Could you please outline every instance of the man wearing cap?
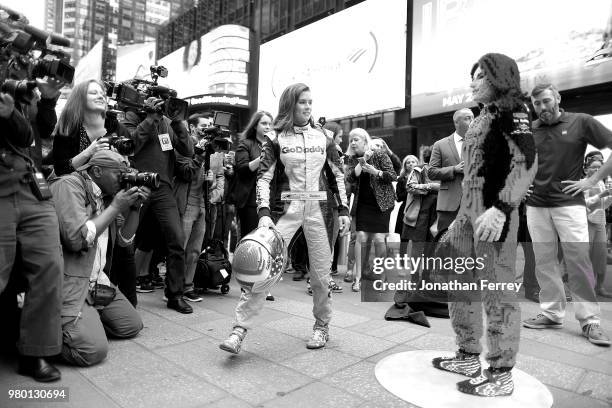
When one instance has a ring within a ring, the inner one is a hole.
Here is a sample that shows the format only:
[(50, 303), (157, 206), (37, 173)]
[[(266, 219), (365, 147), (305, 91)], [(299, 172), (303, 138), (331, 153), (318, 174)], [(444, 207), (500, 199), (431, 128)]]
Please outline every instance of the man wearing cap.
[[(103, 150), (95, 153), (87, 164), (53, 182), (50, 187), (54, 196), (64, 260), (64, 275), (62, 311), (63, 345), (61, 355), (67, 362), (80, 366), (89, 366), (104, 360), (108, 350), (107, 334), (116, 338), (130, 338), (136, 336), (143, 327), (142, 321), (134, 308), (121, 292), (111, 283), (105, 271), (109, 271), (112, 264), (112, 252), (115, 241), (121, 246), (129, 245), (132, 241), (138, 224), (141, 203), (148, 198), (150, 191), (145, 187), (134, 187), (123, 191), (120, 186), (120, 176), (129, 169), (122, 155), (109, 150)], [(121, 213), (126, 219), (122, 227), (118, 229), (116, 221)], [(99, 299), (105, 288), (107, 293), (114, 289), (115, 293), (107, 296), (105, 302)]]

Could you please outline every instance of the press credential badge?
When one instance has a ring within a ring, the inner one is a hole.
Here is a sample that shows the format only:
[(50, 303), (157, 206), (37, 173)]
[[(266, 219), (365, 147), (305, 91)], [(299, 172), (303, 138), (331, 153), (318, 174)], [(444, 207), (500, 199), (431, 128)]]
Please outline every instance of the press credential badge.
[(160, 144), (162, 151), (166, 151), (174, 149), (173, 148), (171, 141), (171, 139), (168, 133), (158, 134)]

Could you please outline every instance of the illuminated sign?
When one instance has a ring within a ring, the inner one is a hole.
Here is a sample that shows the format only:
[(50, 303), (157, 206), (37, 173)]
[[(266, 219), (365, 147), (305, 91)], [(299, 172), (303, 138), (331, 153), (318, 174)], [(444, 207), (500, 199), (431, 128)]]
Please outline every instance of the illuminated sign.
[(319, 117), (336, 118), (392, 109), (402, 109), (405, 104), (407, 0), (368, 0), (261, 45), (260, 52), (258, 99), (258, 108), (277, 113), (280, 95), (286, 86), (298, 82), (306, 83), (312, 90), (313, 110)]
[(602, 58), (606, 53), (605, 36), (612, 36), (608, 22), (612, 17), (612, 0), (590, 0), (586, 2), (566, 0), (414, 0), (413, 18), (411, 96), (411, 116), (416, 117), (451, 111), (476, 105), (472, 101), (469, 76), (472, 65), (483, 55), (490, 52), (503, 53), (515, 59), (521, 72), (522, 91), (529, 92), (537, 82), (553, 82), (562, 90), (597, 84), (612, 80), (612, 58)]
[[(197, 40), (193, 41), (187, 46), (179, 49), (159, 60), (158, 64), (167, 67), (169, 72), (168, 77), (164, 79), (160, 78), (159, 83), (177, 90), (178, 97), (183, 98), (205, 95), (209, 98), (221, 98), (222, 102), (218, 102), (248, 107), (248, 66), (250, 54), (249, 49), (249, 28), (237, 25), (224, 25), (214, 29)], [(211, 102), (196, 102), (200, 103), (213, 103)], [(233, 103), (228, 101), (239, 101)]]
[(184, 99), (191, 105), (202, 104), (222, 104), (227, 105), (248, 107), (249, 103), (248, 99), (243, 97), (238, 96), (218, 95), (202, 95), (200, 96), (196, 96)]

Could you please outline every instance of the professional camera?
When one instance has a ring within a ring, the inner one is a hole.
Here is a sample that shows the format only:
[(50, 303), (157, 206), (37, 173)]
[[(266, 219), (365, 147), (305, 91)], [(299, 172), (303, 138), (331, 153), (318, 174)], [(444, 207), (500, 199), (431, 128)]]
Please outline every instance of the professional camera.
[(55, 33), (48, 33), (29, 25), (27, 19), (22, 15), (4, 6), (0, 6), (0, 81), (2, 81), (2, 91), (11, 94), (15, 100), (24, 103), (29, 103), (33, 98), (36, 85), (35, 78), (52, 78), (67, 84), (72, 82), (75, 70), (70, 64), (70, 56), (63, 51), (49, 48), (49, 44), (60, 46), (70, 46), (69, 40)]
[(216, 144), (220, 150), (229, 150), (230, 148), (228, 138), (230, 135), (230, 131), (229, 127), (233, 114), (227, 112), (215, 111), (213, 122), (209, 127), (203, 130), (204, 136), (201, 142), (194, 146), (194, 152), (199, 155), (204, 154), (204, 152), (213, 153), (212, 143)]
[(121, 174), (121, 188), (128, 189), (135, 186), (142, 187), (147, 187), (151, 189), (158, 189), (160, 182), (159, 174), (151, 172), (140, 172), (138, 173), (125, 173)]
[(114, 136), (105, 137), (99, 138), (100, 142), (107, 142), (110, 146), (115, 148), (119, 154), (126, 156), (130, 156), (134, 154), (135, 144), (133, 140), (127, 137), (114, 135)]
[[(107, 95), (116, 101), (118, 108), (126, 111), (133, 110), (142, 115), (149, 113), (161, 113), (172, 119), (186, 120), (188, 112), (188, 103), (181, 99), (177, 99), (177, 91), (157, 84), (159, 77), (167, 77), (168, 71), (164, 66), (150, 66), (152, 81), (134, 78), (117, 84), (110, 82), (107, 83), (108, 87)], [(147, 111), (144, 105), (144, 101), (149, 97), (154, 97), (164, 100), (164, 104), (154, 111)]]

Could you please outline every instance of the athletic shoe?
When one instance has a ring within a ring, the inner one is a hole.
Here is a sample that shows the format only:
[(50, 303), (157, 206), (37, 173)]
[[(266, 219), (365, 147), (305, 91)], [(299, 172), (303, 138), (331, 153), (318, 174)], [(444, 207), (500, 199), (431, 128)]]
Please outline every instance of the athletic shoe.
[(165, 287), (165, 280), (159, 276), (156, 276), (151, 279), (151, 284), (156, 288), (160, 288), (160, 289)]
[(590, 342), (597, 345), (610, 347), (611, 343), (610, 338), (605, 334), (598, 323), (591, 323), (586, 325), (582, 328), (582, 332), (583, 336), (587, 338)]
[(274, 296), (270, 293), (268, 293), (266, 297), (266, 301), (275, 301), (275, 300)]
[(225, 340), (219, 345), (220, 349), (234, 354), (238, 354), (241, 349), (242, 342), (247, 333), (247, 329), (237, 326), (233, 330), (229, 337)]
[(527, 328), (536, 329), (558, 329), (562, 327), (562, 323), (555, 322), (542, 314), (538, 314), (535, 318), (528, 319), (523, 321), (523, 326)]
[(187, 291), (189, 292), (184, 293), (183, 298), (188, 301), (193, 302), (199, 302), (203, 300), (203, 298), (197, 294), (196, 293), (194, 290)]
[(324, 329), (317, 328), (313, 330), (312, 336), (309, 340), (306, 347), (309, 349), (316, 349), (323, 348), (329, 339), (329, 335)]
[(508, 396), (513, 393), (513, 383), (512, 376), (510, 371), (498, 371), (492, 372), (490, 368), (483, 370), (482, 374), (477, 377), (457, 383), (457, 387), (459, 391), (468, 394), (486, 397)]
[(336, 283), (333, 279), (330, 279), (329, 287), (332, 291), (334, 293), (341, 293), (343, 292), (343, 288)]
[(145, 277), (141, 278), (138, 278), (137, 284), (136, 287), (136, 291), (139, 293), (149, 293), (154, 292), (155, 288), (149, 279)]
[(481, 365), (478, 355), (468, 354), (461, 351), (457, 351), (454, 357), (437, 357), (432, 360), (432, 365), (438, 369), (471, 377), (476, 377), (480, 375), (481, 371)]

